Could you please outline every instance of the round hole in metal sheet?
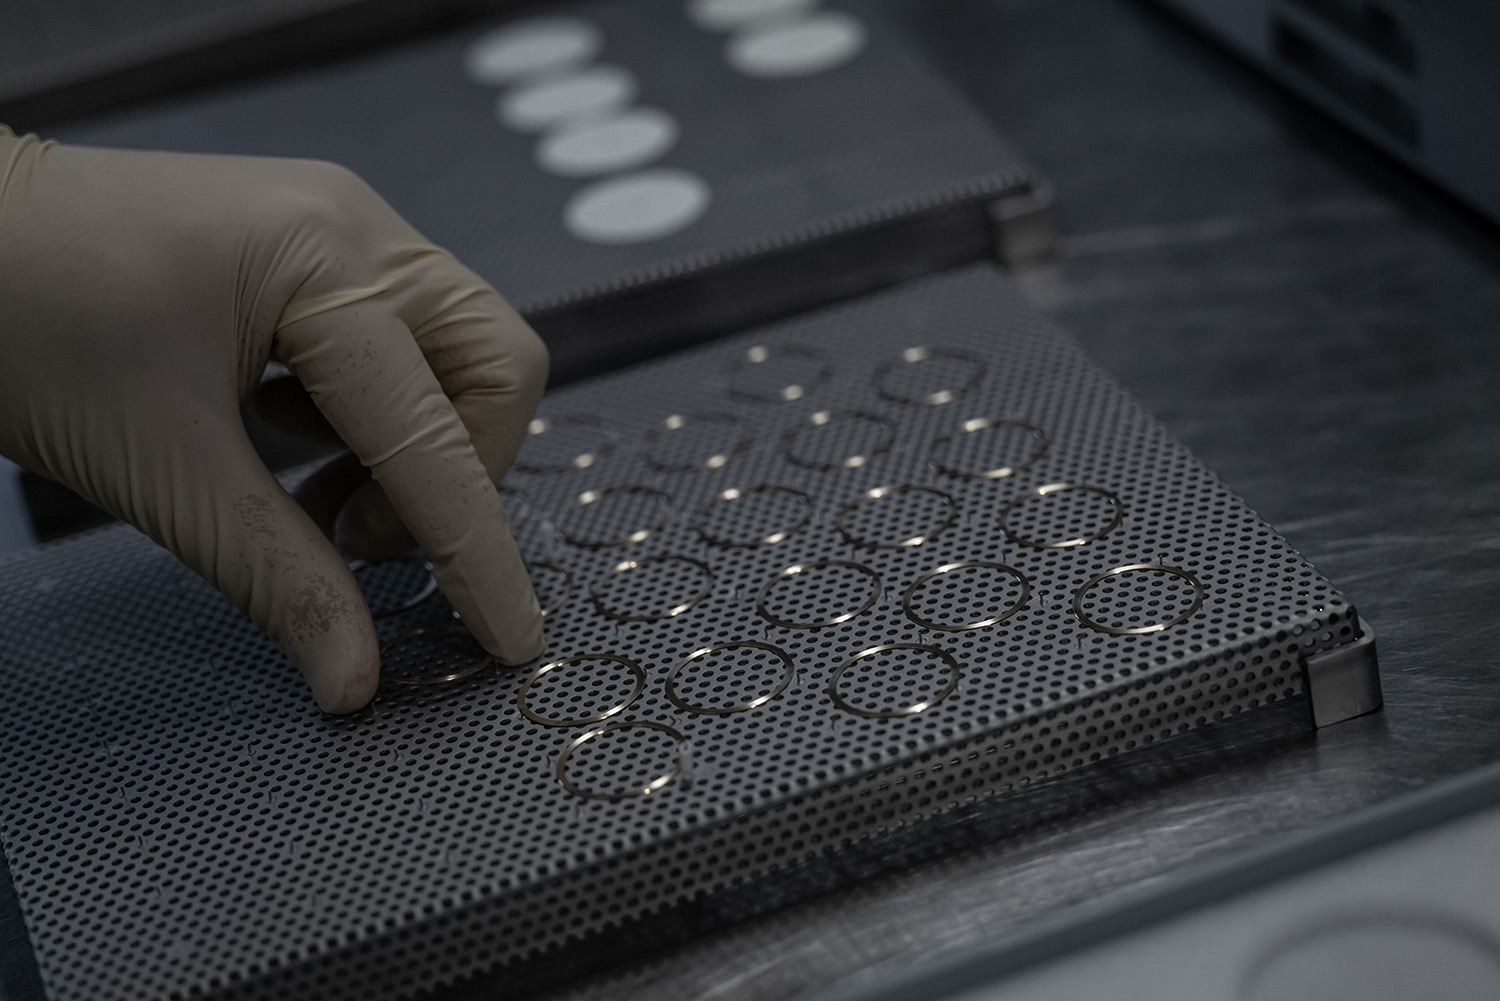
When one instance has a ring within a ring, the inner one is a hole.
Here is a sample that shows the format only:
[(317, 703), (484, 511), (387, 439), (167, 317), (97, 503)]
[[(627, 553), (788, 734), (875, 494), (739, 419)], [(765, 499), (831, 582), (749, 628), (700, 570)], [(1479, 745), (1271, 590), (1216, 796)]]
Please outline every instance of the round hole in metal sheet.
[(814, 503), (807, 494), (789, 487), (770, 485), (758, 485), (746, 488), (730, 488), (719, 492), (709, 504), (700, 511), (695, 527), (701, 539), (712, 544), (732, 548), (750, 548), (778, 544), (810, 524)]
[(596, 608), (602, 615), (621, 623), (640, 623), (661, 621), (678, 616), (692, 609), (711, 595), (713, 586), (713, 573), (707, 565), (689, 556), (663, 555), (619, 562), (606, 577), (594, 584), (591, 595)]
[(831, 699), (842, 710), (868, 719), (889, 719), (918, 714), (938, 704), (956, 689), (962, 674), (959, 663), (949, 652), (935, 647), (906, 643), (892, 643), (867, 649), (847, 659), (833, 672), (828, 689)]
[(1065, 548), (1081, 546), (1102, 538), (1121, 524), (1125, 516), (1124, 506), (1117, 495), (1101, 488), (1079, 484), (1053, 482), (1026, 492), (1010, 501), (1000, 514), (1000, 525), (1011, 541), (1034, 548)]
[(1073, 604), (1074, 613), (1083, 625), (1101, 632), (1117, 635), (1143, 635), (1162, 631), (1185, 622), (1202, 607), (1205, 596), (1204, 588), (1193, 574), (1184, 569), (1156, 564), (1132, 564), (1111, 569), (1094, 577), (1076, 592)]
[(634, 660), (614, 654), (584, 654), (552, 661), (535, 670), (523, 683), (517, 695), (518, 708), (528, 718), (543, 725), (562, 727), (600, 722), (625, 710), (639, 697), (645, 687), (646, 677), (644, 669)]
[(725, 715), (751, 710), (767, 703), (785, 691), (795, 677), (795, 666), (791, 656), (779, 647), (758, 641), (742, 640), (715, 644), (698, 649), (676, 665), (666, 679), (665, 692), (668, 699), (679, 708), (696, 714)]
[(567, 791), (585, 799), (615, 802), (646, 796), (663, 788), (679, 776), (683, 769), (683, 751), (688, 739), (679, 731), (663, 723), (642, 721), (609, 723), (586, 732), (569, 743), (559, 757), (556, 766), (556, 777)]
[(860, 564), (841, 560), (822, 559), (817, 561), (789, 566), (776, 574), (763, 586), (757, 601), (757, 612), (768, 621), (783, 628), (810, 629), (836, 625), (854, 618), (872, 608), (882, 595), (882, 584), (877, 572)]
[(877, 549), (900, 549), (918, 546), (938, 537), (957, 523), (960, 514), (955, 501), (946, 493), (932, 488), (910, 485), (872, 487), (841, 507), (835, 519), (835, 527), (847, 542), (858, 547)]
[(1030, 594), (1030, 582), (1019, 570), (1003, 564), (980, 561), (967, 561), (948, 564), (926, 571), (909, 586), (902, 598), (903, 611), (911, 621), (926, 628), (954, 632), (985, 628), (1007, 620), (1025, 607)]
[(769, 403), (790, 402), (804, 398), (831, 379), (834, 369), (826, 354), (818, 349), (798, 344), (768, 344), (753, 346), (736, 355), (729, 365), (729, 390), (732, 397), (748, 401)]
[(859, 468), (891, 449), (895, 438), (894, 428), (882, 416), (860, 411), (823, 411), (813, 413), (783, 435), (784, 458), (796, 465), (823, 472)]
[(1031, 466), (1047, 452), (1048, 440), (1042, 429), (1024, 422), (986, 417), (975, 417), (964, 421), (955, 428), (936, 438), (930, 458), (935, 469), (949, 475), (967, 479), (991, 480), (1010, 476)]
[(985, 365), (980, 359), (967, 353), (941, 348), (916, 346), (905, 349), (897, 356), (884, 362), (875, 370), (874, 383), (878, 395), (890, 401), (925, 406), (939, 406), (948, 404), (969, 393), (980, 383), (985, 373)]

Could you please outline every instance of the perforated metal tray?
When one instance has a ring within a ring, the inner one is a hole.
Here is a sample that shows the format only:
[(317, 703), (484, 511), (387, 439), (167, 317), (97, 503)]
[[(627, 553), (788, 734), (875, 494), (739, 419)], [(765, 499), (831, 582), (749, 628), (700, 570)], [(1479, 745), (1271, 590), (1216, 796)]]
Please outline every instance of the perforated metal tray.
[[(864, 40), (849, 62), (801, 75), (756, 78), (735, 70), (728, 55), (731, 33), (703, 28), (689, 17), (689, 0), (598, 0), (555, 4), (515, 17), (405, 44), (365, 56), (58, 127), (59, 139), (97, 145), (324, 158), (356, 169), (420, 231), (488, 279), (533, 322), (552, 350), (554, 381), (610, 370), (655, 353), (941, 268), (985, 258), (1031, 256), (1049, 248), (1046, 190), (968, 102), (861, 1), (799, 5), (820, 18), (848, 19)], [(506, 105), (533, 86), (600, 71), (635, 84), (633, 93), (598, 113), (638, 115), (634, 129), (592, 135), (586, 153), (639, 148), (642, 157), (582, 163), (571, 177), (542, 169), (561, 123), (573, 128), (590, 115), (519, 128), (504, 124)], [(643, 175), (704, 187), (707, 208), (674, 230), (613, 243), (581, 238), (563, 222), (593, 191)], [(474, 52), (499, 33), (561, 22), (582, 35), (577, 59), (534, 76), (486, 82), (465, 74)]]
[(387, 679), (372, 707), (349, 719), (322, 716), (285, 658), (203, 584), (133, 531), (108, 529), (10, 562), (0, 574), (1, 832), (47, 987), (53, 997), (394, 997), (500, 967), (694, 900), (777, 879), (808, 858), (1201, 727), (1322, 692), (1324, 722), (1379, 705), (1370, 639), (1341, 595), (986, 265), (929, 278), (550, 395), (506, 487), (507, 505), (548, 616), (544, 658), (520, 670), (495, 667), (465, 638), (417, 559), (360, 569), (384, 639)]

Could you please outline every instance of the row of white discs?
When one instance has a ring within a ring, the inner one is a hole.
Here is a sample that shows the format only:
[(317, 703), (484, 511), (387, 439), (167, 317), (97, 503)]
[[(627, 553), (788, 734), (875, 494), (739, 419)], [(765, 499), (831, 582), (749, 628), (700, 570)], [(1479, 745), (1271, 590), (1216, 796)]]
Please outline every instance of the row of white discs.
[[(639, 88), (635, 75), (625, 68), (593, 62), (605, 46), (603, 32), (594, 23), (576, 17), (552, 17), (513, 24), (478, 38), (465, 55), (465, 71), (478, 84), (505, 87), (496, 104), (497, 117), (510, 129), (541, 134), (536, 151), (537, 165), (555, 175), (572, 178), (606, 177), (577, 191), (564, 208), (564, 227), (578, 239), (601, 244), (629, 244), (662, 238), (684, 229), (703, 215), (713, 198), (706, 180), (676, 168), (643, 169), (671, 150), (679, 138), (678, 120), (664, 109), (633, 106)], [(688, 16), (704, 30), (730, 32), (725, 59), (742, 74), (764, 78), (787, 78), (823, 72), (850, 61), (865, 47), (867, 34), (862, 23), (848, 14), (817, 10), (818, 0), (690, 0)]]

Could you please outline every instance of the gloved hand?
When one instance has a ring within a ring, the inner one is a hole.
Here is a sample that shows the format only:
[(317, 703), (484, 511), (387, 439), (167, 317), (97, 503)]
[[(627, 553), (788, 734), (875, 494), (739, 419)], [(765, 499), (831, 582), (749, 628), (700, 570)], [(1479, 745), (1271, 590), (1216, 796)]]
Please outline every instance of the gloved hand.
[[(380, 558), (419, 542), (442, 589), (480, 644), (507, 664), (531, 660), (542, 648), (541, 615), (494, 488), (518, 452), (545, 384), (547, 357), (537, 336), (491, 287), (418, 234), (357, 176), (330, 164), (312, 161), (117, 151), (44, 143), (0, 129), (0, 454), (71, 488), (165, 546), (220, 590), (284, 647), (327, 712), (353, 712), (373, 697), (380, 663), (373, 624), (345, 560), (253, 452), (239, 413), (272, 359), (284, 363), (373, 479), (346, 501), (337, 517), (339, 539), (351, 557)], [(348, 487), (339, 466), (310, 482), (310, 500), (331, 511), (345, 499), (315, 494)]]

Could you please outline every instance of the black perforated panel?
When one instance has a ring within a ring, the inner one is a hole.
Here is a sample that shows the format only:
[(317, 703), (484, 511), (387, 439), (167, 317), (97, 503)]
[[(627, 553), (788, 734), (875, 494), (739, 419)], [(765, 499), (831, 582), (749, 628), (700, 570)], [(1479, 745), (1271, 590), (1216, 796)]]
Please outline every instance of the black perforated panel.
[[(53, 997), (391, 997), (501, 965), (744, 881), (770, 880), (808, 856), (1299, 694), (1304, 657), (1355, 637), (1354, 613), (1333, 588), (993, 273), (982, 267), (933, 278), (550, 396), (506, 494), (548, 616), (545, 656), (522, 669), (501, 669), (461, 635), (417, 560), (360, 570), (386, 642), (387, 679), (372, 707), (348, 719), (322, 716), (286, 660), (203, 584), (131, 531), (111, 529), (11, 561), (0, 575), (2, 834), (46, 981)], [(665, 444), (707, 413), (735, 434)]]

